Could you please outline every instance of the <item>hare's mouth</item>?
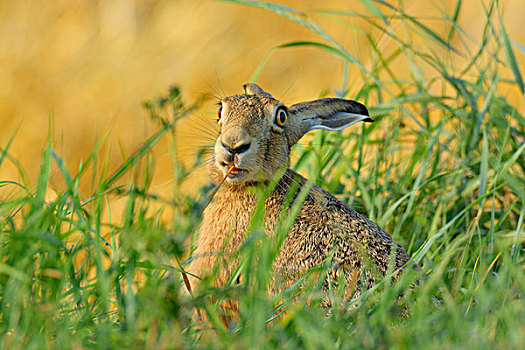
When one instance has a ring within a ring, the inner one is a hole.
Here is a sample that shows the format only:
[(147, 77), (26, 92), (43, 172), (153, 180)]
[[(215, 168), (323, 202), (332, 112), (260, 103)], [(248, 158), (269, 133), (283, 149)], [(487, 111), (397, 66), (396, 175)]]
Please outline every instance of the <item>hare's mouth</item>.
[(239, 175), (247, 172), (247, 170), (234, 167), (235, 168), (231, 170), (233, 171), (231, 171), (229, 176), (232, 177), (239, 176)]
[(227, 165), (225, 168), (225, 177), (229, 179), (230, 180), (236, 181), (241, 180), (242, 177), (248, 173), (248, 169), (239, 168), (233, 165)]

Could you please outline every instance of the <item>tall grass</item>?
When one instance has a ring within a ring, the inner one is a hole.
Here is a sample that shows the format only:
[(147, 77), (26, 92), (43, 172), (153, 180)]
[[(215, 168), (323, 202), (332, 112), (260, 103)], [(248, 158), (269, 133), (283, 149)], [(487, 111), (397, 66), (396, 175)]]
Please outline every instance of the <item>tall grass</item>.
[[(193, 168), (174, 160), (174, 193), (158, 194), (151, 187), (155, 164), (150, 152), (159, 139), (172, 137), (176, 126), (200, 106), (200, 100), (190, 107), (182, 103), (178, 89), (145, 105), (159, 129), (116, 169), (88, 172), (105, 159), (97, 147), (73, 174), (53, 147), (52, 124), (36, 184), (5, 179), (0, 186), (11, 189), (11, 196), (0, 202), (0, 342), (4, 348), (178, 348), (182, 347), (287, 348), (458, 348), (517, 348), (523, 345), (525, 317), (525, 285), (523, 248), (525, 207), (524, 118), (505, 95), (509, 88), (524, 96), (523, 81), (516, 52), (524, 50), (507, 36), (496, 0), (484, 7), (486, 22), (482, 37), (474, 37), (456, 21), (464, 6), (460, 0), (450, 12), (443, 8), (440, 20), (449, 29), (446, 36), (439, 35), (423, 20), (385, 2), (364, 1), (367, 13), (319, 11), (346, 26), (349, 18), (360, 18), (398, 46), (385, 57), (371, 32), (362, 31), (375, 54), (371, 64), (365, 65), (306, 15), (281, 5), (250, 1), (229, 1), (267, 8), (319, 34), (319, 42), (287, 42), (273, 50), (314, 47), (339, 57), (349, 68), (358, 67), (361, 87), (349, 95), (348, 75), (343, 76), (343, 87), (336, 95), (364, 101), (377, 122), (342, 133), (317, 132), (295, 151), (293, 166), (383, 227), (406, 248), (428, 276), (406, 300), (411, 315), (402, 317), (396, 296), (415, 276), (407, 276), (393, 288), (388, 279), (363, 296), (351, 309), (335, 287), (331, 292), (332, 309), (321, 308), (320, 276), (327, 271), (321, 266), (281, 295), (271, 296), (266, 293), (272, 261), (279, 244), (264, 237), (262, 211), (256, 210), (246, 244), (239, 253), (243, 263), (238, 271), (246, 277), (242, 285), (216, 289), (209, 280), (189, 297), (183, 290), (180, 274), (203, 209), (214, 189), (208, 186), (192, 197), (179, 190)], [(240, 320), (229, 328), (219, 321), (218, 300), (234, 297), (240, 301)], [(48, 188), (52, 169), (56, 169), (67, 185), (51, 197)], [(428, 45), (420, 48), (393, 29), (393, 23), (426, 40)], [(390, 67), (392, 60), (405, 59), (411, 74), (400, 79)], [(18, 163), (8, 152), (13, 137), (0, 151), (0, 167), (6, 162)], [(92, 193), (80, 193), (79, 184), (85, 180), (94, 184)], [(196, 309), (207, 316), (205, 323), (194, 323), (191, 318)], [(125, 200), (123, 212), (111, 209), (115, 200)], [(283, 218), (280, 232), (284, 235), (292, 220)], [(435, 307), (431, 297), (438, 292), (443, 304)], [(254, 75), (254, 79), (264, 71), (264, 61)]]

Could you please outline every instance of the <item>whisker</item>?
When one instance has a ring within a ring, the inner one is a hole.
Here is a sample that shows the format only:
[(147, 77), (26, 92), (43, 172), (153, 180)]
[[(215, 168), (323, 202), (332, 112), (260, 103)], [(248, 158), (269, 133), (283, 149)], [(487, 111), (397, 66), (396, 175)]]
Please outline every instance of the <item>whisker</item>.
[[(199, 131), (202, 135), (207, 137), (216, 138), (217, 136), (217, 132), (215, 131), (210, 130), (205, 126), (201, 125), (195, 121), (193, 121), (191, 122), (195, 125), (187, 125), (189, 126), (189, 130), (194, 130)], [(183, 132), (187, 130), (181, 130)]]
[(193, 114), (187, 119), (183, 125), (183, 132), (187, 128), (191, 129), (195, 129), (203, 134), (213, 138), (217, 138), (218, 132), (217, 128), (215, 123), (210, 122), (209, 118), (197, 114)]
[(192, 126), (193, 129), (199, 131), (203, 134), (205, 135), (202, 135), (210, 138), (215, 139), (217, 138), (217, 133), (213, 131), (206, 129), (202, 126), (198, 125), (194, 126)]
[(209, 96), (216, 100), (221, 100), (222, 98), (219, 93), (218, 91), (207, 82), (206, 83), (211, 90), (213, 90), (213, 93), (208, 93)]
[(205, 168), (211, 164), (211, 159), (209, 160), (204, 162), (194, 168), (193, 170), (186, 174), (184, 176), (182, 179), (183, 181), (187, 179), (197, 172), (199, 171), (203, 171)]
[(217, 132), (217, 123), (213, 120), (206, 116), (199, 114), (193, 114), (189, 121), (192, 122), (196, 123), (208, 130), (210, 131)]
[[(293, 178), (285, 171), (282, 177), (288, 180), (292, 183), (295, 183), (300, 189), (302, 186), (303, 185)], [(281, 180), (280, 179), (277, 183), (277, 186), (282, 190), (285, 192), (287, 191), (289, 187), (287, 187), (283, 184)], [(275, 174), (269, 169), (262, 167), (261, 168), (263, 171), (264, 172), (271, 177), (271, 176)]]
[(213, 137), (204, 135), (197, 133), (196, 133), (189, 131), (185, 131), (184, 134), (189, 136), (193, 136), (193, 137), (202, 139), (208, 141), (215, 141), (216, 139), (216, 137)]
[(304, 185), (300, 183), (291, 176), (285, 172), (283, 176), (284, 177), (285, 177), (290, 181), (293, 183), (294, 183), (299, 187), (297, 188), (301, 188)]
[(221, 90), (223, 96), (226, 96), (226, 94), (219, 79), (217, 70), (215, 70), (215, 76), (220, 89), (220, 92)]
[(197, 147), (197, 150), (203, 150), (201, 149), (212, 150), (214, 147), (214, 145), (205, 145), (197, 146), (190, 145), (186, 146), (179, 146), (178, 145), (177, 150), (183, 150), (190, 149), (195, 150)]
[(300, 142), (294, 145), (294, 148), (297, 147), (305, 149), (306, 148), (311, 147), (309, 146), (327, 147), (328, 145), (327, 143), (323, 143), (319, 142), (319, 143), (309, 141), (311, 142), (304, 142), (302, 143)]
[(198, 113), (200, 114), (198, 114), (196, 113), (191, 115), (193, 116), (206, 125), (214, 128), (218, 125), (217, 124), (215, 121), (215, 119), (213, 119), (205, 115)]
[(286, 193), (288, 189), (288, 187), (286, 187), (280, 180), (277, 184), (277, 186), (281, 191), (282, 189), (282, 192)]
[[(193, 170), (186, 174), (180, 179), (178, 180), (184, 181), (186, 180), (192, 175), (199, 171), (203, 171), (205, 166), (209, 165), (209, 163), (207, 162), (203, 162), (203, 163), (195, 167)], [(151, 187), (153, 188), (157, 188), (168, 185), (169, 184), (177, 180), (176, 178), (173, 178), (161, 184), (155, 185)]]
[(177, 179), (173, 178), (165, 182), (160, 184), (154, 185), (151, 186), (152, 189), (157, 189), (161, 187), (163, 187), (175, 181)]
[(197, 154), (177, 154), (173, 155), (173, 154), (169, 155), (171, 154), (164, 155), (169, 157), (174, 158), (178, 161), (184, 162), (188, 161), (193, 160), (193, 164), (196, 164), (198, 160), (202, 161), (206, 161), (213, 158), (213, 154), (209, 153), (198, 159)]
[(214, 147), (214, 145), (207, 144), (207, 145), (200, 144), (194, 143), (196, 144), (186, 144), (183, 146), (177, 146), (171, 151), (168, 153), (176, 153), (180, 151), (185, 152), (191, 151), (195, 151), (196, 153), (204, 151), (208, 152), (213, 151)]
[[(291, 184), (295, 183), (298, 187), (299, 188), (301, 188), (299, 183), (298, 183), (287, 174), (283, 174), (283, 178), (291, 182), (289, 183)], [(283, 191), (285, 193), (286, 193), (290, 190), (290, 186), (289, 185), (287, 186), (280, 181), (279, 182), (278, 184)]]
[(296, 76), (295, 81), (291, 82), (290, 83), (286, 89), (283, 94), (281, 94), (279, 98), (278, 99), (278, 100), (282, 100), (286, 98), (286, 96), (289, 92), (291, 89), (293, 85), (295, 85), (297, 78)]
[(198, 119), (194, 116), (192, 117), (187, 119), (184, 124), (183, 124), (185, 128), (193, 128), (197, 126), (201, 128), (202, 128), (202, 130), (209, 134), (216, 134), (217, 131), (216, 126), (210, 123), (203, 120)]
[(211, 144), (205, 144), (189, 143), (191, 144), (186, 144), (183, 146), (177, 146), (174, 150), (174, 152), (181, 150), (181, 151), (194, 150), (197, 152), (204, 150), (208, 151), (212, 151), (215, 145)]
[(214, 145), (216, 141), (216, 138), (214, 138), (207, 136), (200, 135), (193, 132), (185, 132), (184, 135), (181, 135), (181, 139), (178, 139), (182, 141), (182, 137), (185, 136), (184, 141), (187, 141), (181, 145), (183, 146), (186, 145), (192, 146), (190, 145), (196, 145), (200, 144), (204, 146), (207, 146)]
[(168, 153), (176, 153), (180, 151), (188, 153), (188, 151), (194, 151), (195, 153), (204, 152), (209, 153), (207, 152), (212, 152), (214, 148), (214, 145), (206, 145), (188, 144), (190, 145), (182, 146), (177, 146), (173, 151)]
[[(223, 90), (222, 92), (222, 96), (220, 95), (221, 93), (218, 89), (209, 82), (207, 78), (201, 77), (208, 87), (208, 88), (214, 92), (214, 94), (210, 94), (210, 95), (218, 100), (220, 100), (226, 96), (226, 93), (225, 95)], [(215, 72), (215, 73), (217, 77), (217, 72)]]
[(172, 156), (166, 155), (169, 156), (171, 158), (183, 163), (184, 164), (189, 164), (191, 165), (192, 163), (195, 164), (196, 156), (194, 155), (178, 155)]

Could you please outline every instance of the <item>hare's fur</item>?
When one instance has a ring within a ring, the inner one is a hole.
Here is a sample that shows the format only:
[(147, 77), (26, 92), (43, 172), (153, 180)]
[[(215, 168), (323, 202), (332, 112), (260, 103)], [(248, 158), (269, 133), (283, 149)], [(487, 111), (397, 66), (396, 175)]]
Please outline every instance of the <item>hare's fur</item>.
[[(232, 258), (245, 240), (247, 231), (257, 200), (253, 187), (266, 184), (284, 166), (288, 165), (290, 149), (305, 133), (314, 128), (337, 130), (359, 121), (370, 121), (366, 108), (357, 102), (338, 99), (325, 99), (294, 105), (288, 108), (252, 83), (245, 87), (247, 94), (231, 96), (223, 99), (220, 118), (221, 131), (217, 139), (214, 152), (214, 160), (210, 167), (211, 177), (218, 183), (232, 166), (237, 171), (228, 177), (205, 210), (195, 250), (188, 270), (191, 274), (201, 277), (208, 275), (216, 264), (220, 266), (214, 279), (218, 286), (224, 285), (231, 277), (237, 266), (237, 260)], [(298, 188), (296, 195), (307, 184), (311, 187), (296, 219), (284, 241), (274, 262), (273, 290), (281, 290), (293, 283), (297, 276), (315, 266), (325, 263), (330, 259), (329, 268), (331, 278), (336, 281), (343, 275), (347, 282), (346, 296), (349, 300), (360, 294), (358, 278), (369, 288), (386, 274), (388, 268), (399, 269), (408, 262), (409, 257), (405, 250), (375, 223), (352, 209), (325, 190), (312, 184), (291, 169), (287, 169), (274, 190), (265, 201), (265, 219), (267, 235), (273, 236), (275, 226), (282, 210), (282, 204), (290, 188)], [(276, 114), (283, 108), (289, 118), (282, 128), (275, 121)], [(199, 280), (192, 278), (191, 283), (195, 288)], [(366, 270), (366, 276), (361, 276), (362, 270)]]

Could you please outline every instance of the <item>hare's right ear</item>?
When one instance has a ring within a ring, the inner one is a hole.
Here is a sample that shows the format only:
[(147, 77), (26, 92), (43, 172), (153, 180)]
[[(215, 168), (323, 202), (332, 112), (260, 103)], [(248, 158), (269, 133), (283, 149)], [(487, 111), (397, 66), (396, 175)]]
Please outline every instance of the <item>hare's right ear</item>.
[(246, 95), (262, 95), (272, 98), (274, 97), (270, 94), (266, 92), (256, 84), (254, 83), (247, 83), (243, 85), (244, 90)]
[(290, 147), (294, 145), (304, 134), (314, 129), (322, 129), (334, 131), (341, 130), (354, 124), (361, 121), (368, 122), (374, 122), (369, 116), (367, 108), (362, 104), (355, 101), (336, 98), (325, 98), (312, 101), (295, 104), (288, 108), (289, 120), (289, 127), (288, 142)]

